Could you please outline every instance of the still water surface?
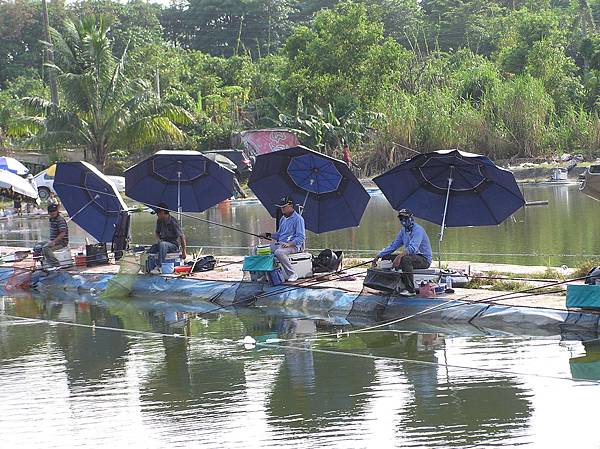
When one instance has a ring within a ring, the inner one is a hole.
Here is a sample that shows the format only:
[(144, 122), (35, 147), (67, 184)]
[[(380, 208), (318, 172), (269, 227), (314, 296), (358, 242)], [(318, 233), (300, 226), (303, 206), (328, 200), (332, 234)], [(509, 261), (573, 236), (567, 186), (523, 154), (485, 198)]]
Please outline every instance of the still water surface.
[[(352, 321), (340, 328), (337, 317), (316, 317), (255, 308), (223, 309), (198, 301), (174, 302), (149, 298), (104, 300), (93, 296), (53, 292), (41, 294), (0, 297), (0, 431), (2, 447), (283, 447), (546, 447), (599, 447), (596, 407), (600, 400), (600, 345), (594, 336), (576, 337), (530, 330), (529, 335), (516, 335), (464, 326), (430, 328), (431, 324), (410, 320), (391, 329), (352, 333), (373, 323)], [(597, 204), (569, 187), (524, 188), (527, 200), (549, 200), (549, 207), (525, 208), (500, 227), (448, 230), (444, 247), (452, 258), (492, 260), (538, 264), (570, 263), (583, 255), (600, 254), (596, 228)], [(398, 228), (394, 217), (383, 197), (374, 196), (360, 229), (310, 237), (310, 246), (376, 250), (384, 246)], [(186, 219), (185, 228), (191, 245), (234, 247), (211, 249), (217, 253), (238, 253), (253, 241), (239, 234)], [(273, 222), (259, 205), (237, 204), (210, 211), (205, 217), (258, 232), (268, 230)], [(13, 220), (0, 223), (4, 243), (29, 243), (47, 237), (46, 220)], [(140, 213), (134, 219), (134, 240), (149, 243), (154, 218)], [(247, 350), (239, 341), (251, 334), (260, 344)], [(83, 241), (83, 234), (73, 226), (73, 240)], [(428, 225), (431, 236), (437, 228)]]
[[(191, 313), (190, 306), (180, 307), (150, 299), (104, 300), (85, 296), (65, 297), (20, 296), (0, 299), (0, 431), (3, 447), (206, 447), (516, 447), (599, 447), (596, 406), (600, 400), (600, 346), (595, 342), (582, 343), (555, 335), (520, 336), (487, 332), (467, 326), (433, 332), (419, 331), (419, 322), (392, 329), (327, 337), (340, 329), (324, 318), (288, 316), (262, 309), (221, 310), (211, 313)], [(247, 334), (263, 342), (286, 340), (246, 349), (240, 342)], [(369, 323), (342, 328), (351, 332)], [(36, 318), (26, 322), (18, 317)]]
[[(447, 228), (444, 238), (443, 247), (444, 259), (537, 265), (564, 265), (573, 266), (583, 259), (600, 256), (600, 240), (598, 236), (600, 204), (579, 192), (577, 186), (523, 186), (522, 190), (527, 201), (549, 201), (548, 206), (524, 207), (499, 226), (472, 228)], [(308, 249), (334, 248), (343, 250), (367, 257), (374, 254), (393, 240), (399, 225), (394, 213), (383, 196), (377, 194), (372, 197), (359, 228), (349, 229), (318, 235), (308, 234)], [(189, 245), (202, 247), (205, 253), (236, 255), (247, 253), (247, 247), (257, 243), (254, 237), (189, 218), (184, 218), (184, 229)], [(272, 231), (275, 223), (259, 202), (235, 202), (211, 209), (199, 217), (256, 233)], [(0, 244), (29, 244), (47, 238), (47, 221), (42, 219), (32, 220), (13, 220), (0, 222)], [(133, 241), (142, 244), (153, 244), (155, 217), (147, 213), (134, 214), (132, 227)], [(436, 253), (439, 226), (423, 222)], [(84, 242), (84, 233), (71, 223), (71, 242)]]

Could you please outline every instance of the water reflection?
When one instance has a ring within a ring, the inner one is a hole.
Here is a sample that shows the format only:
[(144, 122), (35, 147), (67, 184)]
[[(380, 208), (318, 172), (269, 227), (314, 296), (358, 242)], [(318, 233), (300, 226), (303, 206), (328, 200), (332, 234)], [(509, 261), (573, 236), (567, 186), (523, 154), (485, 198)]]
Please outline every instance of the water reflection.
[[(578, 259), (600, 253), (600, 241), (596, 237), (595, 215), (598, 207), (598, 203), (577, 191), (578, 186), (523, 186), (522, 190), (527, 201), (549, 201), (549, 206), (525, 207), (499, 226), (472, 228), (449, 228), (445, 234), (443, 246), (444, 256), (451, 260), (462, 260), (516, 263), (535, 265), (573, 265)], [(309, 249), (330, 248), (352, 251), (365, 256), (374, 254), (389, 243), (399, 228), (394, 212), (381, 194), (372, 197), (363, 217), (360, 227), (317, 235), (309, 233), (307, 242)], [(234, 255), (246, 253), (248, 247), (257, 243), (254, 237), (193, 219), (184, 217), (183, 224), (189, 245), (203, 248), (205, 253)], [(256, 201), (231, 201), (210, 209), (199, 217), (256, 233), (272, 230), (274, 222), (262, 205)], [(32, 244), (47, 237), (48, 229), (46, 218), (29, 220), (11, 219), (0, 222), (1, 244)], [(155, 217), (146, 213), (134, 214), (132, 234), (134, 242), (144, 244), (152, 243)], [(70, 235), (75, 246), (84, 243), (85, 234), (71, 222)], [(423, 223), (435, 246), (439, 229), (437, 225)]]
[(583, 343), (585, 354), (580, 356), (572, 357), (569, 361), (571, 375), (574, 379), (591, 380), (600, 380), (600, 341), (596, 340), (595, 341), (585, 342)]
[[(509, 447), (536, 433), (529, 430), (536, 407), (535, 381), (513, 372), (530, 357), (534, 367), (544, 360), (543, 349), (534, 350), (533, 342), (517, 338), (498, 339), (453, 337), (442, 332), (378, 331), (311, 339), (340, 329), (325, 319), (280, 314), (269, 310), (233, 309), (210, 314), (183, 309), (168, 302), (117, 300), (106, 301), (78, 295), (62, 298), (25, 295), (3, 300), (5, 314), (78, 324), (83, 326), (30, 324), (0, 317), (0, 401), (8, 414), (11, 410), (8, 385), (26, 377), (35, 389), (64, 382), (69, 393), (60, 400), (67, 402), (74, 416), (62, 415), (55, 425), (75, 430), (73, 419), (89, 421), (108, 420), (125, 406), (128, 414), (120, 414), (123, 428), (143, 422), (145, 434), (158, 438), (162, 446), (183, 441), (187, 444), (245, 446), (251, 434), (258, 446), (281, 438), (291, 445), (331, 444), (366, 447), (375, 435), (385, 435), (407, 445), (442, 446), (486, 445), (492, 441)], [(586, 356), (570, 359), (572, 377), (598, 380), (593, 367), (600, 359), (600, 347), (594, 343), (585, 343)], [(259, 341), (286, 340), (278, 344), (247, 351), (236, 341), (251, 334)], [(556, 342), (550, 347), (552, 357), (563, 363), (570, 357)], [(20, 399), (19, 408), (26, 412), (35, 410), (39, 402)], [(29, 423), (19, 421), (10, 433), (26, 433)], [(106, 444), (105, 435), (97, 434), (88, 445)], [(494, 372), (457, 368), (456, 364), (498, 370)], [(43, 379), (27, 376), (33, 369), (45, 371)], [(60, 446), (62, 440), (49, 440), (47, 446)], [(121, 328), (141, 331), (137, 333), (120, 332)], [(57, 362), (65, 369), (56, 370)]]

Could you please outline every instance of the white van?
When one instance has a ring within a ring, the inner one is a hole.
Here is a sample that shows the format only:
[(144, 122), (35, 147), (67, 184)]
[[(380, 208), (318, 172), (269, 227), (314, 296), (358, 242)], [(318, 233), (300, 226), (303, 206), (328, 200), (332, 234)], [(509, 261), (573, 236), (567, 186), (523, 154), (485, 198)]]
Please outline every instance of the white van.
[[(57, 193), (56, 192), (53, 187), (55, 173), (56, 171), (56, 164), (54, 164), (36, 175), (33, 178), (36, 183), (40, 200), (45, 201), (47, 200), (51, 192)], [(111, 180), (119, 192), (125, 192), (125, 178), (121, 176), (112, 176), (106, 175), (107, 178)]]

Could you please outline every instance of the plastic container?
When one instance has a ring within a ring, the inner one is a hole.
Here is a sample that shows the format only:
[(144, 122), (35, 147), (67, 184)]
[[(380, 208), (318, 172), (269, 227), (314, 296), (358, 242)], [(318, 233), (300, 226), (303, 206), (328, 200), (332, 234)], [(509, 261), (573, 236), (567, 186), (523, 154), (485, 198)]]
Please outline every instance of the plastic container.
[(174, 271), (175, 266), (174, 263), (168, 263), (166, 262), (161, 264), (161, 273), (166, 274), (172, 274)]
[(79, 267), (85, 267), (86, 265), (86, 256), (82, 254), (79, 254), (75, 256), (75, 265)]
[(173, 270), (177, 273), (188, 273), (191, 271), (192, 267), (190, 266), (178, 266)]
[(256, 255), (262, 256), (263, 255), (269, 255), (272, 253), (270, 245), (266, 245), (262, 244), (264, 245), (258, 245), (256, 248)]

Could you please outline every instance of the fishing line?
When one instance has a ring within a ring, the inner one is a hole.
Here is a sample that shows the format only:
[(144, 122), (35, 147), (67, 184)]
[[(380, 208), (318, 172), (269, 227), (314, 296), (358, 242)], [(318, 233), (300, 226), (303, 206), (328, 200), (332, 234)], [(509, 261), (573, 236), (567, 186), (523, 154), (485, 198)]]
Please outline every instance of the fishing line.
[[(364, 329), (366, 330), (370, 330), (394, 324), (437, 311), (441, 312), (458, 307), (466, 307), (474, 304), (487, 303), (491, 301), (500, 301), (514, 299), (508, 296), (519, 294), (528, 293), (543, 288), (547, 288), (550, 286), (539, 286), (515, 292), (511, 292), (479, 300), (471, 301), (465, 304), (454, 304), (444, 308), (441, 308), (458, 300), (463, 300), (473, 295), (473, 294), (458, 298), (453, 299), (428, 308), (414, 314), (385, 322)], [(584, 279), (586, 277), (581, 277), (554, 283), (557, 285)], [(352, 331), (347, 332), (349, 333), (357, 333), (363, 331), (363, 329)], [(535, 296), (535, 294), (531, 295), (522, 295), (521, 297)]]
[[(464, 370), (505, 375), (509, 375), (522, 376), (555, 380), (564, 380), (574, 382), (583, 382), (593, 384), (600, 384), (599, 380), (581, 379), (570, 377), (512, 371), (502, 369), (486, 368), (419, 360), (380, 356), (322, 349), (302, 347), (293, 345), (280, 345), (281, 340), (272, 343), (266, 342), (256, 342), (255, 345), (271, 349), (281, 349), (286, 348), (306, 352), (320, 353), (329, 355), (351, 357), (399, 363), (415, 364), (419, 365), (452, 368)], [(117, 332), (128, 334), (134, 334), (152, 337), (167, 337), (184, 339), (189, 341), (202, 340), (201, 337), (182, 334), (170, 334), (148, 331), (144, 331), (86, 324), (65, 322), (53, 320), (36, 319), (3, 314), (0, 317), (7, 317), (11, 319), (38, 323), (50, 325), (60, 325)]]

